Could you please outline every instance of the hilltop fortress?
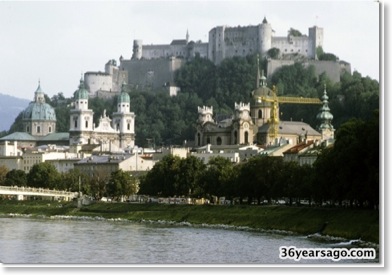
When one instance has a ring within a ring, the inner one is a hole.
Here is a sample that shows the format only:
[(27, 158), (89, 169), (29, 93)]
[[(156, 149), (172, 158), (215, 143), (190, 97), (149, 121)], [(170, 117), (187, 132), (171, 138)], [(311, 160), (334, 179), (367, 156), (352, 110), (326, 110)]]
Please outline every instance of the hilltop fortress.
[[(341, 74), (346, 71), (351, 73), (351, 68), (349, 63), (342, 61), (317, 61), (317, 48), (323, 46), (324, 33), (323, 28), (315, 26), (309, 28), (308, 35), (294, 35), (289, 33), (287, 37), (276, 37), (271, 25), (265, 17), (260, 25), (240, 26), (235, 27), (221, 26), (215, 27), (209, 31), (209, 42), (195, 41), (189, 40), (189, 34), (187, 30), (185, 39), (174, 39), (170, 44), (160, 45), (144, 45), (142, 40), (134, 40), (131, 59), (124, 59), (121, 55), (119, 67), (115, 60), (110, 60), (105, 66), (105, 72), (85, 72), (85, 80), (90, 96), (106, 97), (119, 92), (121, 85), (124, 81), (133, 87), (153, 88), (164, 87), (173, 89), (175, 72), (188, 61), (198, 56), (211, 60), (214, 64), (218, 65), (226, 58), (256, 54), (261, 54), (261, 56), (268, 57), (267, 52), (272, 49), (279, 49), (279, 58), (268, 58), (267, 77), (271, 76), (275, 70), (285, 65), (291, 65), (298, 61), (302, 62), (305, 66), (314, 65), (317, 74), (325, 73), (334, 82), (339, 82)], [(171, 90), (171, 95), (176, 93)]]

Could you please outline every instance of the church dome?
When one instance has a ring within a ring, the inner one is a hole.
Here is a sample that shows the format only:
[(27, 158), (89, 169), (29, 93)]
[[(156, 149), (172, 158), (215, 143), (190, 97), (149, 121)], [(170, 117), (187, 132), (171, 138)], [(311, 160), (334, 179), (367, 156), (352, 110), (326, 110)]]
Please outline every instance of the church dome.
[(30, 102), (29, 106), (24, 110), (22, 116), (23, 120), (29, 120), (50, 121), (56, 121), (56, 114), (54, 108), (45, 102), (45, 96), (39, 84), (39, 85), (35, 93), (35, 96), (34, 101)]
[(126, 83), (125, 85), (125, 81), (122, 85), (121, 93), (118, 95), (117, 102), (120, 103), (130, 103), (130, 98), (129, 94), (125, 91)]
[(123, 91), (122, 91), (118, 97), (118, 103), (130, 103), (130, 97), (128, 93)]
[(85, 87), (83, 79), (80, 80), (79, 89), (74, 92), (74, 99), (76, 100), (83, 99), (87, 99), (89, 98), (89, 94)]
[(261, 100), (262, 97), (269, 97), (273, 96), (273, 91), (269, 88), (267, 87), (266, 78), (264, 75), (260, 78), (259, 85), (259, 86), (257, 89), (253, 90), (251, 94), (252, 98), (253, 104), (256, 104), (264, 106), (269, 106), (272, 104)]

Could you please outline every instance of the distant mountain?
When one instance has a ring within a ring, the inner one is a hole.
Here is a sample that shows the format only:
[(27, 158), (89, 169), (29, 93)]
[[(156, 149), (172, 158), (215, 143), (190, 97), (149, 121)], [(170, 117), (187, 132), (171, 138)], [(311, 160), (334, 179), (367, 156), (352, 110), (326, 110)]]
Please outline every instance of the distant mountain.
[(0, 131), (8, 131), (11, 126), (21, 111), (22, 111), (27, 107), (30, 102), (30, 100), (24, 99), (19, 98), (8, 95), (2, 94), (0, 92)]

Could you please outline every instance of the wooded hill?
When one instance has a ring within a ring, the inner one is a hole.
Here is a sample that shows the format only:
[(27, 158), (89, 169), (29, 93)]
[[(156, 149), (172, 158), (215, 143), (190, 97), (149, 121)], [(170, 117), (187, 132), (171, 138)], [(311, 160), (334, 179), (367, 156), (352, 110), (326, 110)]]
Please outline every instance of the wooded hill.
[[(156, 89), (143, 90), (127, 87), (131, 100), (131, 109), (136, 115), (136, 144), (140, 146), (182, 145), (186, 141), (194, 141), (195, 125), (198, 116), (196, 107), (205, 105), (214, 107), (214, 115), (233, 115), (235, 102), (250, 102), (250, 92), (256, 88), (257, 70), (257, 59), (255, 55), (247, 57), (237, 57), (225, 59), (220, 65), (215, 65), (209, 60), (197, 57), (188, 63), (175, 73), (175, 83), (181, 88), (181, 92), (175, 97), (170, 97), (164, 87)], [(285, 66), (275, 72), (267, 81), (268, 86), (276, 85), (279, 95), (291, 96), (314, 97), (321, 98), (326, 84), (329, 101), (329, 106), (334, 117), (332, 123), (336, 129), (351, 118), (357, 118), (363, 120), (370, 119), (374, 110), (379, 108), (379, 82), (357, 72), (342, 75), (340, 83), (333, 84), (325, 74), (316, 75), (314, 67), (305, 68), (299, 63), (289, 66)], [(283, 104), (280, 106), (281, 120), (303, 120), (315, 128), (318, 123), (316, 119), (320, 106)], [(69, 112), (72, 98), (65, 98), (61, 93), (50, 98), (46, 98), (47, 102), (56, 109), (57, 121), (57, 132), (67, 132), (69, 128)], [(95, 98), (89, 100), (89, 108), (94, 110), (94, 120), (96, 125), (105, 108), (108, 114), (116, 110), (116, 97), (109, 100)], [(1, 136), (17, 131), (23, 131), (20, 113), (9, 131), (2, 131)], [(265, 71), (266, 64), (263, 60), (259, 66)]]

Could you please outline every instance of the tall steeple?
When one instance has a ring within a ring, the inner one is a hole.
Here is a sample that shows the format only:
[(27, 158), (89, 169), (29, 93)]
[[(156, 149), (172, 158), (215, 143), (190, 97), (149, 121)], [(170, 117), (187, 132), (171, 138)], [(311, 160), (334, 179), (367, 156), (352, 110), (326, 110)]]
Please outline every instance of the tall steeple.
[(330, 109), (328, 105), (328, 101), (329, 97), (328, 98), (326, 90), (326, 86), (324, 83), (324, 93), (322, 97), (323, 106), (320, 109), (320, 111), (317, 116), (317, 119), (320, 120), (320, 124), (318, 128), (322, 135), (322, 140), (329, 139), (333, 139), (334, 137), (334, 132), (335, 130), (331, 122), (332, 122), (333, 116), (330, 112)]

